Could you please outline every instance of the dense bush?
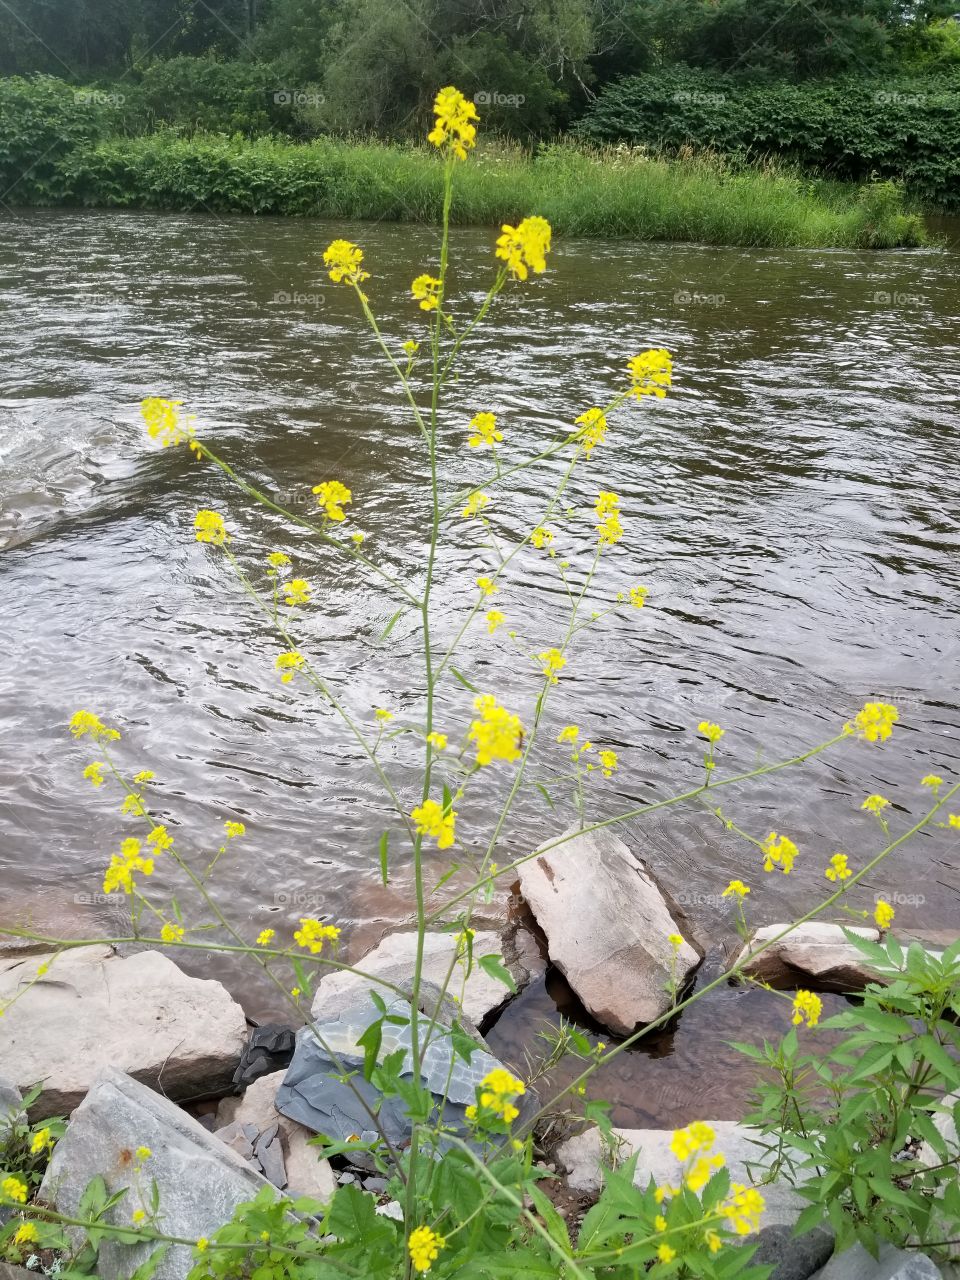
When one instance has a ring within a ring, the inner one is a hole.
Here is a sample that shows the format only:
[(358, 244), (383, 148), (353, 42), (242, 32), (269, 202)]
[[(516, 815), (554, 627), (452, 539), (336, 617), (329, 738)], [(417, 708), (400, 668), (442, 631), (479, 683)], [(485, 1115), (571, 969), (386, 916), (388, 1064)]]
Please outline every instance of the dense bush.
[(594, 142), (619, 141), (675, 148), (686, 145), (713, 147), (726, 152), (776, 153), (809, 168), (819, 169), (843, 180), (863, 181), (873, 176), (900, 179), (922, 200), (947, 207), (960, 203), (960, 68), (914, 79), (847, 78), (828, 82), (764, 85), (742, 83), (732, 77), (680, 69), (626, 78), (607, 88), (574, 129), (579, 136)]

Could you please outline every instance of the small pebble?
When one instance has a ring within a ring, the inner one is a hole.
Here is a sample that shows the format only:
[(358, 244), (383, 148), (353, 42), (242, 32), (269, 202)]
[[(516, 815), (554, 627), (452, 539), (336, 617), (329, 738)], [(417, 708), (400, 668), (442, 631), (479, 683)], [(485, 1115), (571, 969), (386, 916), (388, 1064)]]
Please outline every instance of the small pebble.
[(351, 1184), (357, 1181), (356, 1176), (352, 1173), (344, 1170), (338, 1177), (338, 1183), (341, 1185), (346, 1185)]

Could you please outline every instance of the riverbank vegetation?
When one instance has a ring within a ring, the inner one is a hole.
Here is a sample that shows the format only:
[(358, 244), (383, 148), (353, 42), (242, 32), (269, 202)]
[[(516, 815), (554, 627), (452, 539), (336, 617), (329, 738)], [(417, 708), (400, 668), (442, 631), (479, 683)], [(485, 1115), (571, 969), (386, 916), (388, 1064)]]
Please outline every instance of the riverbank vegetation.
[[(0, 84), (0, 175), (10, 204), (59, 204), (439, 223), (443, 206), (444, 176), (436, 156), (422, 147), (322, 138), (300, 144), (284, 138), (195, 133), (185, 137), (172, 130), (138, 136), (118, 135), (115, 104), (76, 102), (74, 92), (60, 80), (10, 80)], [(540, 209), (559, 234), (763, 246), (891, 248), (924, 243), (923, 220), (906, 211), (901, 188), (889, 182), (855, 185), (808, 179), (774, 159), (753, 166), (709, 151), (653, 155), (644, 148), (579, 146), (569, 143), (541, 146), (534, 155), (518, 145), (500, 142), (481, 152), (459, 182), (450, 217), (457, 224), (501, 225)]]

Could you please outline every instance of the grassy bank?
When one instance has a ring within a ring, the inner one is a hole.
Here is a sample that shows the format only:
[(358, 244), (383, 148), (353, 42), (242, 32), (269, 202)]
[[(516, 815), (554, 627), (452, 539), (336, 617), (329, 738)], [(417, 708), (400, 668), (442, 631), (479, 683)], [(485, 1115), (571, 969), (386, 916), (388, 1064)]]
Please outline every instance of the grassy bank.
[[(482, 151), (459, 176), (453, 218), (461, 224), (500, 224), (536, 211), (549, 219), (558, 234), (710, 243), (742, 246), (877, 247), (913, 246), (924, 242), (922, 219), (904, 211), (901, 193), (891, 183), (860, 187), (802, 178), (775, 164), (747, 169), (709, 154), (671, 160), (625, 149), (589, 151), (561, 145), (545, 148), (533, 159), (517, 148)], [(427, 222), (440, 220), (443, 170), (436, 156), (424, 150), (324, 139), (305, 144), (267, 138), (250, 140), (198, 135), (188, 138), (163, 134), (109, 139), (73, 150), (61, 162), (60, 202), (141, 208)]]

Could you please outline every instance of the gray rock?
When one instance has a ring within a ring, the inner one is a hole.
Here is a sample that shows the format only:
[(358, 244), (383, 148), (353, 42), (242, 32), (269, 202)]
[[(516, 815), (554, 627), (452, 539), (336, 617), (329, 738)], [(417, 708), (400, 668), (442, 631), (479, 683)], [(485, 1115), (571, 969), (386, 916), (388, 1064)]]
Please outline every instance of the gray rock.
[(284, 1189), (287, 1185), (287, 1178), (278, 1122), (259, 1135), (253, 1147), (254, 1157), (265, 1177), (279, 1189)]
[[(277, 1093), (276, 1108), (284, 1115), (333, 1140), (379, 1141), (379, 1136), (368, 1110), (376, 1112), (389, 1144), (395, 1149), (408, 1143), (412, 1128), (399, 1098), (386, 1098), (362, 1077), (363, 1053), (357, 1042), (366, 1029), (382, 1015), (368, 999), (344, 1011), (334, 1020), (317, 1024), (316, 1031), (304, 1027), (298, 1035), (295, 1057)], [(477, 1087), (489, 1072), (502, 1064), (487, 1051), (476, 1049), (469, 1064), (453, 1051), (449, 1030), (438, 1025), (422, 1055), (422, 1082), (434, 1093), (445, 1123), (463, 1131), (465, 1106), (475, 1104)], [(406, 1054), (400, 1075), (413, 1076), (410, 1024), (399, 1026), (384, 1022), (379, 1060), (401, 1049)], [(539, 1106), (531, 1090), (517, 1100), (521, 1122)], [(409, 1018), (411, 1005), (400, 997), (387, 1005), (388, 1014)], [(341, 1069), (353, 1073), (350, 1086), (341, 1080)]]
[(337, 1180), (340, 1185), (348, 1185), (357, 1181), (357, 1177), (353, 1172), (345, 1171), (339, 1174)]
[[(96, 1080), (56, 1146), (41, 1188), (41, 1197), (66, 1216), (76, 1216), (85, 1187), (98, 1174), (105, 1179), (109, 1193), (133, 1186), (133, 1153), (142, 1145), (153, 1151), (143, 1170), (147, 1187), (155, 1178), (160, 1189), (160, 1220), (165, 1233), (188, 1238), (209, 1237), (230, 1219), (239, 1204), (252, 1198), (268, 1183), (239, 1157), (179, 1107), (121, 1072), (107, 1067)], [(154, 1249), (151, 1244), (126, 1245), (103, 1241), (96, 1274), (103, 1280), (126, 1280)], [(173, 1246), (155, 1273), (156, 1280), (181, 1280), (193, 1264), (188, 1246)], [(109, 1214), (109, 1222), (127, 1224), (137, 1204), (132, 1190)]]
[(253, 1143), (248, 1133), (244, 1132), (244, 1127), (236, 1123), (215, 1131), (215, 1136), (241, 1158), (251, 1163), (254, 1155)]
[(12, 1123), (20, 1112), (23, 1100), (20, 1090), (11, 1082), (7, 1078), (0, 1076), (0, 1142), (4, 1141), (11, 1131)]
[(815, 1273), (815, 1280), (942, 1280), (940, 1269), (932, 1260), (920, 1252), (901, 1250), (888, 1243), (881, 1244), (878, 1259), (874, 1258), (858, 1243), (841, 1253), (834, 1255), (821, 1270)]
[(24, 1268), (0, 1261), (0, 1280), (37, 1280), (37, 1275), (43, 1274), (36, 1271), (31, 1271)]
[(685, 940), (675, 953), (668, 937), (683, 933), (665, 897), (638, 857), (609, 829), (581, 833), (523, 865), (519, 871), (522, 894), (547, 937), (550, 957), (592, 1016), (615, 1033), (626, 1035), (668, 1011), (671, 1002), (668, 987), (673, 966), (680, 985), (700, 963), (700, 954)]
[(369, 1177), (363, 1180), (363, 1188), (367, 1191), (376, 1194), (381, 1194), (387, 1190), (388, 1183), (387, 1179), (380, 1177)]
[[(865, 958), (845, 937), (841, 925), (813, 921), (800, 926), (758, 955), (753, 955), (759, 946), (767, 943), (788, 927), (784, 923), (758, 929), (735, 958), (731, 967), (743, 964), (743, 973), (777, 988), (793, 987), (806, 980), (815, 984), (816, 989), (844, 993), (862, 990), (867, 984), (878, 980)], [(873, 942), (879, 941), (879, 932), (874, 928), (849, 927), (849, 931)]]
[[(759, 1135), (748, 1127), (732, 1121), (708, 1121), (718, 1137), (714, 1149), (724, 1154), (731, 1180), (759, 1187), (766, 1203), (760, 1226), (775, 1224), (793, 1224), (806, 1204), (786, 1180), (764, 1183), (765, 1152), (752, 1141)], [(659, 1185), (676, 1185), (680, 1166), (670, 1149), (674, 1130), (642, 1129), (613, 1129), (617, 1144), (616, 1161), (621, 1163), (638, 1151), (639, 1155), (634, 1181), (637, 1187), (646, 1188), (652, 1178)], [(567, 1172), (567, 1182), (572, 1190), (595, 1194), (601, 1188), (601, 1163), (609, 1163), (609, 1155), (602, 1152), (600, 1131), (593, 1127), (561, 1144), (557, 1151), (558, 1160)]]
[[(117, 1068), (174, 1099), (213, 1093), (228, 1087), (247, 1038), (244, 1013), (219, 982), (188, 977), (164, 954), (147, 950), (122, 959), (108, 946), (99, 945), (68, 951), (55, 960), (52, 956), (21, 956), (0, 961), (0, 1007), (22, 992), (0, 1021), (0, 1060), (15, 1072), (15, 1083), (23, 1090), (43, 1080), (45, 1089), (31, 1109), (32, 1120), (68, 1113), (78, 1105), (103, 1066)], [(49, 964), (48, 971), (26, 990), (41, 964)]]
[(253, 1126), (259, 1135), (279, 1124), (279, 1136), (287, 1182), (287, 1193), (292, 1196), (307, 1196), (327, 1203), (335, 1191), (334, 1175), (329, 1163), (309, 1144), (314, 1135), (302, 1125), (280, 1114), (275, 1105), (277, 1091), (285, 1074), (283, 1070), (261, 1077), (249, 1086), (242, 1097), (229, 1097), (222, 1100), (217, 1112), (218, 1127), (226, 1127), (235, 1123)]
[[(355, 967), (371, 977), (366, 978), (344, 971), (331, 971), (318, 982), (312, 1008), (313, 1019), (327, 1021), (335, 1018), (343, 1011), (362, 1002), (364, 996), (373, 988), (388, 1003), (399, 995), (395, 988), (408, 992), (416, 958), (417, 933), (407, 931), (387, 935), (376, 948), (356, 963)], [(458, 1003), (469, 1019), (478, 1024), (507, 1001), (512, 994), (502, 982), (488, 976), (475, 960), (468, 977), (463, 962), (456, 963), (447, 991)], [(422, 977), (440, 990), (445, 982), (458, 946), (455, 934), (427, 933), (425, 937)], [(502, 955), (504, 948), (500, 935), (492, 931), (478, 931), (473, 940), (474, 957), (490, 954)], [(529, 979), (529, 973), (516, 962), (506, 962), (519, 990)]]
[(799, 1237), (794, 1236), (792, 1228), (784, 1224), (763, 1226), (756, 1240), (757, 1248), (751, 1260), (752, 1266), (769, 1265), (774, 1268), (767, 1280), (807, 1280), (829, 1260), (834, 1248), (834, 1235), (827, 1230), (815, 1229)]

